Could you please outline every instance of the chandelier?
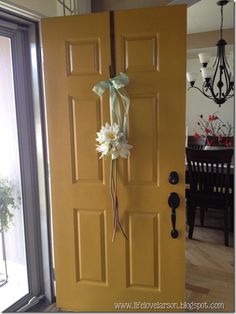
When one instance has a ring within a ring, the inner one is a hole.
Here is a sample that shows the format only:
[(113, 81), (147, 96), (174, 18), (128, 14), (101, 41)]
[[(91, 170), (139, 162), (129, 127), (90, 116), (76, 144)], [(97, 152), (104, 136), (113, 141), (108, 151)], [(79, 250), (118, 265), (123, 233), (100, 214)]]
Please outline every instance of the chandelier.
[(227, 4), (229, 1), (223, 0), (216, 2), (221, 8), (221, 15), (220, 38), (216, 44), (217, 48), (217, 55), (212, 68), (207, 66), (210, 60), (211, 55), (207, 53), (202, 53), (198, 54), (201, 65), (202, 63), (201, 73), (203, 80), (203, 84), (201, 89), (194, 85), (197, 78), (197, 74), (193, 73), (187, 72), (187, 79), (191, 86), (188, 89), (194, 88), (198, 90), (205, 96), (213, 101), (220, 106), (230, 98), (234, 96), (234, 77), (231, 71), (225, 55), (225, 47), (228, 43), (222, 38), (223, 18), (223, 6)]

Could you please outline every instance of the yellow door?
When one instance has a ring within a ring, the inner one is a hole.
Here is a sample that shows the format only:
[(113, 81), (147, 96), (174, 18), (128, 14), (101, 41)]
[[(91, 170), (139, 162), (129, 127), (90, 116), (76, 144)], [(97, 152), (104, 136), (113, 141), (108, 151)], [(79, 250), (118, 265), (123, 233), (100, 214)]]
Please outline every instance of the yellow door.
[[(164, 302), (178, 303), (184, 300), (184, 152), (185, 98), (185, 69), (186, 11), (184, 6), (119, 11), (114, 13), (116, 73), (124, 72), (131, 79), (127, 88), (131, 101), (128, 125), (128, 142), (133, 145), (129, 159), (118, 159), (118, 184), (119, 212), (121, 223), (128, 237), (127, 241), (119, 231), (115, 240), (112, 243), (113, 221), (112, 208), (109, 193), (109, 160), (100, 160), (95, 150), (95, 141), (96, 133), (105, 122), (109, 122), (109, 96), (107, 91), (101, 98), (92, 93), (92, 87), (100, 81), (109, 79), (110, 51), (109, 13), (99, 13), (87, 15), (42, 19), (42, 39), (44, 67), (51, 182), (55, 261), (56, 271), (56, 290), (57, 306), (65, 310), (86, 311), (168, 311), (168, 306)], [(177, 192), (180, 198), (180, 205), (176, 210), (176, 228), (179, 233), (177, 240), (171, 237), (171, 209), (168, 204), (168, 197), (171, 192)], [(179, 184), (171, 185), (168, 181), (169, 173), (174, 170), (179, 174)]]

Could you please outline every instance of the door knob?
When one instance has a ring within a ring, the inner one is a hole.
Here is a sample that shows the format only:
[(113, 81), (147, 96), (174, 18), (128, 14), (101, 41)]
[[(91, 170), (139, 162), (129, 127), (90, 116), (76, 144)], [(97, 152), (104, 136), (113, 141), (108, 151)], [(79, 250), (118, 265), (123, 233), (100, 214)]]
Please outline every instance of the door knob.
[(179, 176), (177, 172), (176, 171), (172, 171), (169, 176), (168, 179), (169, 183), (173, 185), (176, 185), (179, 181)]
[(176, 208), (178, 208), (180, 203), (179, 195), (177, 193), (173, 192), (169, 194), (168, 200), (168, 204), (171, 209), (172, 209), (171, 214), (172, 229), (171, 234), (172, 238), (175, 239), (177, 238), (179, 234), (177, 230), (176, 229)]

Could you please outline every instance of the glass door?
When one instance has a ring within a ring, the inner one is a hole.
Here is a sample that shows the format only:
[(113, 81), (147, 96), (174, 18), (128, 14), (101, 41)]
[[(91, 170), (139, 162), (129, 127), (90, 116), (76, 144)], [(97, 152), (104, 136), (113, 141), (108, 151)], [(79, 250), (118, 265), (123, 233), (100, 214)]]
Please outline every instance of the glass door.
[(25, 243), (24, 214), (24, 205), (22, 201), (21, 180), (21, 174), (19, 152), (18, 132), (16, 115), (15, 94), (12, 59), (11, 39), (0, 35), (0, 45), (1, 49), (0, 60), (0, 143), (1, 150), (0, 157), (0, 252), (0, 311), (4, 310), (27, 294), (29, 292), (27, 270)]

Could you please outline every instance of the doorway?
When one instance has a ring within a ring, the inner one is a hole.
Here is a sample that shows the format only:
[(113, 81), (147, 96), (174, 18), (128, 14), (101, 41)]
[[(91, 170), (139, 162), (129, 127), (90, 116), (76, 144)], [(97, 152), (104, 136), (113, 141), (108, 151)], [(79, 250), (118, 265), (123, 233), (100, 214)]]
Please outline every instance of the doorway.
[(0, 56), (0, 66), (2, 70), (0, 74), (0, 142), (1, 149), (0, 160), (0, 177), (1, 191), (0, 197), (2, 198), (8, 190), (8, 195), (14, 199), (14, 204), (8, 207), (9, 213), (4, 215), (3, 208), (1, 208), (1, 218), (0, 236), (1, 240), (0, 253), (0, 311), (4, 310), (28, 293), (29, 288), (28, 283), (25, 243), (25, 231), (23, 217), (23, 210), (21, 186), (21, 177), (17, 128), (15, 100), (12, 60), (11, 47), (11, 42), (10, 38), (4, 36), (0, 36), (1, 55)]
[[(3, 205), (5, 203), (5, 216), (1, 219), (0, 246), (0, 310), (14, 312), (19, 310), (24, 311), (30, 307), (33, 299), (35, 305), (41, 301), (51, 302), (53, 294), (52, 285), (52, 275), (49, 236), (50, 229), (47, 209), (48, 203), (45, 180), (46, 170), (44, 163), (45, 155), (43, 140), (42, 124), (43, 114), (41, 105), (42, 101), (40, 94), (41, 82), (39, 67), (38, 23), (30, 18), (21, 16), (1, 7), (0, 12), (0, 47), (1, 51), (0, 64), (1, 68), (0, 83), (0, 143), (1, 147), (0, 166), (0, 186), (1, 216)], [(8, 202), (3, 202), (3, 194), (8, 197)]]

